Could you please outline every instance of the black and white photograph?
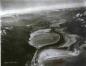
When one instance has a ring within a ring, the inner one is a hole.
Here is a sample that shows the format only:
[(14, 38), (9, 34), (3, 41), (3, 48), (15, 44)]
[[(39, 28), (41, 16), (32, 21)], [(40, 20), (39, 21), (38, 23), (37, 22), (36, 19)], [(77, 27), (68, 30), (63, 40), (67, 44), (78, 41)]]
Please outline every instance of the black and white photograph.
[(1, 17), (0, 21), (1, 21), (1, 30), (0, 32), (1, 36), (0, 40), (1, 38), (1, 60), (0, 62), (1, 66), (86, 66), (86, 0), (0, 0), (1, 2), (0, 17)]

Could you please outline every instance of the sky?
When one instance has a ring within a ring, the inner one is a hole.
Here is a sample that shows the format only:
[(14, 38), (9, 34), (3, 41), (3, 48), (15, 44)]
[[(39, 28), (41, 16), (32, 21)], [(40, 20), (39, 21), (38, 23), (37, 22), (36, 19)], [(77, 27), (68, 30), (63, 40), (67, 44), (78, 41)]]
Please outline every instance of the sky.
[(72, 3), (70, 4), (75, 3), (84, 3), (82, 2), (86, 0), (3, 0), (1, 1), (2, 5), (2, 8), (5, 9), (12, 9), (16, 8), (14, 9), (19, 8), (32, 7), (36, 6), (40, 6), (47, 5), (45, 6), (50, 5), (63, 4), (67, 4)]
[(77, 7), (86, 6), (86, 0), (1, 0), (1, 5), (2, 11), (0, 12), (2, 17), (2, 15), (11, 14), (16, 14), (14, 13), (18, 14), (27, 13), (31, 13), (45, 10), (50, 10), (59, 9), (68, 8), (72, 8)]

